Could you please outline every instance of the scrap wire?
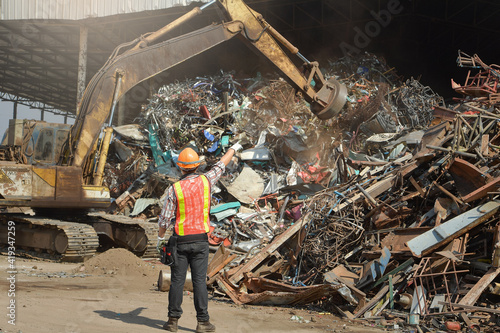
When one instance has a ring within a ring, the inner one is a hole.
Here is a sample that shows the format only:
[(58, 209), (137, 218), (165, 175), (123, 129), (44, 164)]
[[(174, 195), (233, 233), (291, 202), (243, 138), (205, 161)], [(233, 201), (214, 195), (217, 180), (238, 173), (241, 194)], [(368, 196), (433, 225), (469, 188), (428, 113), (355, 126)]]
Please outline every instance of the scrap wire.
[(309, 223), (306, 236), (302, 246), (301, 257), (301, 264), (306, 270), (312, 267), (317, 267), (319, 271), (323, 273), (337, 266), (339, 259), (343, 257), (356, 244), (361, 240), (364, 233), (363, 220), (359, 213), (359, 208), (353, 204), (349, 205), (347, 209), (342, 209), (335, 213), (333, 208), (349, 199), (343, 196), (338, 192), (330, 189), (322, 192), (314, 197), (305, 210), (309, 210), (312, 214), (312, 221)]

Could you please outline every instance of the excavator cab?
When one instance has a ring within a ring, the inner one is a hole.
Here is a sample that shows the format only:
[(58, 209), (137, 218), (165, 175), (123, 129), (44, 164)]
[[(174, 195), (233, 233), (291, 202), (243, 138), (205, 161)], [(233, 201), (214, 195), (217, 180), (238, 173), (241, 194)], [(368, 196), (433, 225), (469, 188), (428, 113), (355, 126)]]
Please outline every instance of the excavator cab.
[(49, 123), (42, 121), (10, 119), (9, 127), (5, 132), (0, 150), (4, 153), (2, 161), (15, 161), (33, 165), (56, 165), (59, 160), (60, 155), (63, 144), (67, 140), (71, 126), (67, 124)]

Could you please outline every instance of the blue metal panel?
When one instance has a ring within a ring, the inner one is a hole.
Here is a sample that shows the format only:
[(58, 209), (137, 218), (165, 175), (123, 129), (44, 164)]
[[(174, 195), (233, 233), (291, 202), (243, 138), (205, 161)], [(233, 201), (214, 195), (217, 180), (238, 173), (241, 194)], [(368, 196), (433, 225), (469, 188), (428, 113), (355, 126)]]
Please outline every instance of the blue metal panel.
[(426, 251), (445, 244), (458, 237), (472, 228), (486, 221), (490, 217), (499, 209), (500, 203), (492, 201), (474, 208), (418, 236), (407, 242), (407, 245), (415, 256), (419, 257), (426, 254)]

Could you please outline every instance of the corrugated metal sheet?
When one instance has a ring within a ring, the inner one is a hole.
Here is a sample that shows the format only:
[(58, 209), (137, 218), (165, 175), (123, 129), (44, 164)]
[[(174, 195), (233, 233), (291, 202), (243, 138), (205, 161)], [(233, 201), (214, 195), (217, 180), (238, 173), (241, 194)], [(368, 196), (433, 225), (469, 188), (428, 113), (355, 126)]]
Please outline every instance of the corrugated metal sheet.
[(186, 6), (193, 2), (208, 2), (208, 0), (199, 0), (197, 1), (185, 0), (89, 0), (0, 0), (0, 19), (5, 20), (38, 19), (43, 19), (78, 20), (93, 17), (101, 17), (119, 14), (125, 14), (152, 10), (165, 9), (178, 6)]

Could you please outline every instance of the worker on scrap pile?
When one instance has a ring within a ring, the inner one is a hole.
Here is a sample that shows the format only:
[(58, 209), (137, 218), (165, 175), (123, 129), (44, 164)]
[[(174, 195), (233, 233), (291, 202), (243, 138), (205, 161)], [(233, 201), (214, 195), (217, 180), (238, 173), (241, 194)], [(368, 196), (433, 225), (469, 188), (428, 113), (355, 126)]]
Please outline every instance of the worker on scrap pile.
[(195, 173), (201, 162), (197, 153), (191, 148), (186, 148), (182, 150), (178, 158), (177, 165), (181, 170), (183, 175), (180, 180), (168, 188), (164, 206), (159, 218), (158, 247), (165, 242), (165, 234), (168, 229), (173, 228), (172, 237), (176, 237), (177, 243), (177, 259), (171, 267), (171, 283), (169, 292), (168, 321), (162, 326), (166, 330), (172, 332), (178, 332), (178, 321), (182, 314), (181, 306), (183, 298), (183, 291), (188, 265), (191, 269), (195, 308), (197, 313), (197, 325), (196, 332), (215, 332), (215, 326), (209, 322), (208, 305), (208, 295), (206, 281), (209, 251), (208, 235), (209, 229), (209, 214), (211, 197), (210, 189), (216, 184), (237, 150), (241, 150), (242, 146), (236, 142), (209, 171), (200, 176)]

